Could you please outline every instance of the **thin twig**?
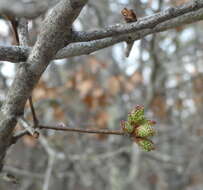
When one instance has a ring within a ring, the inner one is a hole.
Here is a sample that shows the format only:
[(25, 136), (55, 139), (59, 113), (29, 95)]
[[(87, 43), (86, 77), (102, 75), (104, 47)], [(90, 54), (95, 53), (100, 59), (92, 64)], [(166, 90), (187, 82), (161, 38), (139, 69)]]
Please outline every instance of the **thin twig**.
[(47, 139), (46, 139), (42, 134), (39, 139), (39, 141), (47, 153), (48, 157), (48, 162), (46, 171), (44, 175), (43, 190), (48, 190), (50, 185), (53, 173), (53, 170), (55, 162), (58, 159), (63, 160), (65, 157), (66, 156), (62, 153), (58, 152), (52, 148)]
[(26, 130), (27, 130), (28, 133), (35, 138), (38, 138), (39, 136), (39, 132), (35, 130), (37, 129), (35, 129), (22, 117), (20, 118), (18, 119), (20, 120), (18, 120), (22, 127)]
[(48, 190), (49, 188), (52, 177), (52, 174), (55, 161), (55, 155), (49, 155), (47, 168), (44, 176), (43, 190)]
[(52, 175), (54, 164), (56, 160), (56, 157), (57, 153), (49, 144), (46, 138), (41, 135), (41, 138), (40, 136), (39, 141), (44, 148), (47, 153), (48, 157), (48, 162), (45, 174), (44, 175), (43, 190), (48, 190), (50, 185), (50, 180), (51, 182)]
[(119, 130), (111, 130), (105, 129), (107, 130), (95, 129), (91, 129), (75, 128), (71, 128), (67, 126), (63, 127), (57, 126), (49, 126), (39, 125), (38, 128), (41, 129), (49, 129), (53, 130), (66, 131), (72, 132), (85, 133), (91, 133), (100, 134), (115, 135), (125, 135), (125, 133), (123, 131)]
[(32, 96), (29, 97), (29, 102), (32, 114), (34, 124), (34, 128), (37, 128), (38, 124), (38, 121), (34, 107), (32, 99)]

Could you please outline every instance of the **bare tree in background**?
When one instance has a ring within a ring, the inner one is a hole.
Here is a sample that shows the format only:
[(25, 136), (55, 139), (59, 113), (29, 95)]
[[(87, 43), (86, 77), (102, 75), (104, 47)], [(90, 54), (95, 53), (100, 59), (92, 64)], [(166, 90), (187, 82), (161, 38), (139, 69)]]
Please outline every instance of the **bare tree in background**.
[[(156, 1), (158, 7), (150, 9), (154, 2), (130, 1), (125, 4), (106, 0), (102, 2), (82, 0), (36, 1), (25, 2), (9, 0), (0, 0), (0, 12), (10, 18), (17, 19), (17, 32), (19, 39), (19, 45), (0, 45), (0, 60), (11, 62), (16, 65), (16, 74), (9, 88), (5, 76), (1, 73), (0, 77), (3, 97), (0, 114), (0, 172), (6, 171), (22, 178), (29, 178), (19, 185), (19, 189), (101, 189), (190, 189), (197, 189), (203, 186), (201, 182), (203, 164), (200, 158), (203, 152), (202, 141), (202, 112), (203, 90), (202, 61), (199, 65), (202, 54), (201, 50), (203, 38), (201, 36), (202, 26), (193, 23), (203, 20), (203, 1), (181, 1), (181, 6), (175, 1)], [(124, 118), (128, 109), (137, 103), (146, 105), (148, 115), (159, 120), (159, 136), (156, 140), (159, 149), (149, 154), (141, 152), (122, 137), (104, 136), (108, 134), (119, 134), (115, 129), (119, 127), (119, 120)], [(123, 71), (124, 65), (119, 64), (111, 51), (103, 50), (99, 52), (95, 51), (123, 42), (136, 41), (140, 39), (139, 55), (136, 61), (138, 66), (136, 71), (132, 75), (128, 75)], [(124, 7), (134, 8), (138, 18), (137, 22), (125, 23), (120, 12)], [(192, 24), (195, 29), (192, 34), (196, 37), (182, 45), (179, 38), (186, 24)], [(53, 131), (64, 129), (79, 132), (94, 132), (98, 135), (92, 140), (78, 134), (57, 133)], [(66, 63), (59, 69), (56, 62), (60, 58)], [(100, 127), (101, 133), (84, 127)], [(193, 67), (194, 72), (187, 74), (184, 69)], [(150, 73), (148, 79), (144, 75), (150, 67)], [(39, 144), (32, 138), (37, 138), (40, 132)], [(22, 147), (26, 147), (24, 151), (25, 158), (22, 158)], [(145, 16), (145, 10), (151, 11), (149, 16)], [(170, 82), (176, 81), (176, 85), (171, 87)], [(19, 143), (18, 139), (23, 139), (24, 145)], [(29, 99), (30, 104), (27, 109), (26, 103)], [(28, 22), (32, 24), (31, 29), (28, 28)], [(83, 30), (77, 30), (81, 24)], [(189, 63), (182, 66), (184, 60)], [(2, 184), (2, 189), (6, 188), (6, 184)], [(31, 97), (34, 98), (35, 109)], [(53, 119), (54, 113), (58, 121)], [(143, 162), (141, 158), (145, 158), (147, 162)], [(191, 67), (190, 62), (196, 63)], [(100, 144), (100, 140), (106, 141)], [(95, 52), (93, 56), (88, 55)]]

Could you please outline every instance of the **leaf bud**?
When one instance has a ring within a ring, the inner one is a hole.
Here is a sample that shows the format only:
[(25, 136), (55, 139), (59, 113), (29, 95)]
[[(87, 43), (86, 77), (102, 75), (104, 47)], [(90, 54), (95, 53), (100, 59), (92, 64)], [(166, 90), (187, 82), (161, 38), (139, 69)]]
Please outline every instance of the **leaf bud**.
[(146, 138), (136, 138), (135, 141), (138, 145), (139, 146), (145, 151), (147, 152), (155, 149), (154, 144), (152, 141)]

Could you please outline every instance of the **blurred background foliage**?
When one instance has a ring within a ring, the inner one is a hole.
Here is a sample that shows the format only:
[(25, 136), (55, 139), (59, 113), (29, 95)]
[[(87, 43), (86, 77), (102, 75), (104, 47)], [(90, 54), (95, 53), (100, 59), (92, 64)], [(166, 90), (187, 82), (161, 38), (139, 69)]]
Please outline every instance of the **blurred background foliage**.
[[(177, 27), (173, 30), (166, 31), (158, 34), (150, 35), (134, 43), (134, 46), (129, 58), (125, 58), (125, 43), (121, 43), (86, 56), (82, 56), (63, 60), (53, 61), (43, 76), (33, 93), (34, 104), (40, 122), (46, 124), (60, 124), (64, 123), (72, 127), (108, 129), (120, 129), (120, 121), (126, 118), (128, 111), (138, 104), (145, 106), (146, 116), (157, 121), (156, 129), (158, 133), (153, 140), (156, 145), (156, 150), (148, 153), (142, 151), (127, 138), (118, 136), (91, 135), (51, 131), (43, 131), (42, 140), (36, 140), (28, 136), (23, 137), (9, 152), (6, 162), (5, 170), (10, 172), (19, 178), (20, 184), (16, 185), (0, 181), (0, 189), (37, 190), (62, 190), (66, 189), (83, 190), (120, 190), (124, 189), (135, 190), (203, 190), (203, 184), (203, 126), (203, 64), (202, 60), (203, 54), (202, 50), (203, 44), (203, 23), (199, 22), (190, 25)], [(74, 25), (74, 29), (81, 30), (97, 29), (112, 24), (125, 22), (120, 12), (125, 7), (134, 9), (138, 18), (149, 15), (173, 5), (177, 6), (189, 0), (110, 0), (96, 1), (90, 0), (87, 7), (83, 11)], [(4, 101), (6, 93), (12, 81), (15, 71), (15, 64), (0, 62), (0, 100)], [(12, 35), (12, 30), (7, 22), (0, 20), (1, 29), (0, 36), (1, 44), (15, 44)], [(35, 20), (30, 21), (29, 25), (30, 45), (34, 44), (43, 16)], [(27, 118), (32, 122), (29, 105), (25, 110)], [(48, 149), (53, 150), (55, 156), (50, 156)], [(50, 179), (48, 188), (46, 185), (48, 176)], [(21, 128), (17, 125), (16, 130)], [(52, 170), (49, 174), (50, 165)]]

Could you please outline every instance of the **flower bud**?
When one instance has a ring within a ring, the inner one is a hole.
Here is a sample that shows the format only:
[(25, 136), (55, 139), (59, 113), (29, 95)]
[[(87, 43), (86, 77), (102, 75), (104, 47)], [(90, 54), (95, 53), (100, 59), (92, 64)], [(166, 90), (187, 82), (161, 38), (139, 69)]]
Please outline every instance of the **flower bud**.
[(137, 137), (145, 137), (154, 136), (155, 132), (154, 128), (150, 127), (152, 126), (147, 123), (144, 124), (139, 126), (140, 127), (135, 128), (134, 135)]
[(139, 124), (143, 122), (144, 120), (145, 122), (144, 112), (144, 108), (145, 107), (141, 106), (138, 105), (132, 112), (128, 114), (128, 120), (132, 125), (137, 124)]
[(155, 149), (154, 144), (151, 140), (144, 138), (136, 138), (135, 140), (139, 147), (140, 146), (144, 151), (148, 151), (147, 152)]
[(121, 121), (121, 126), (123, 131), (126, 133), (130, 134), (134, 132), (134, 128), (130, 123), (125, 121)]

